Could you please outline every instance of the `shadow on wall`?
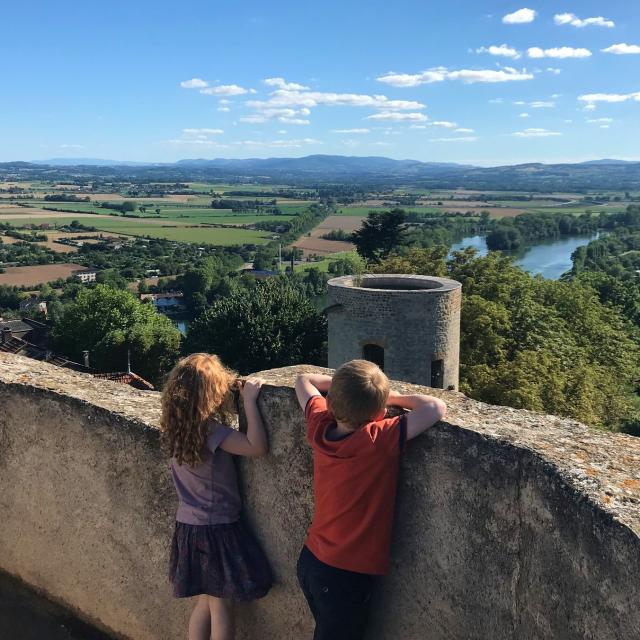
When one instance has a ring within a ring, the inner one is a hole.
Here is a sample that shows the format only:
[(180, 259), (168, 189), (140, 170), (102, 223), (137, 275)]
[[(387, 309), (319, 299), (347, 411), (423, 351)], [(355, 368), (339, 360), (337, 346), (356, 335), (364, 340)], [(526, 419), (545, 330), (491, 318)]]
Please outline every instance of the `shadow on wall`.
[[(411, 443), (403, 461), (391, 572), (379, 587), (371, 640), (471, 638), (637, 639), (640, 635), (639, 587), (640, 559), (640, 440), (623, 435), (598, 433), (570, 420), (486, 405), (453, 393), (440, 392), (449, 404), (448, 421)], [(135, 640), (182, 640), (190, 603), (172, 600), (166, 577), (168, 552), (176, 503), (167, 466), (158, 447), (159, 394), (142, 392), (15, 356), (0, 355), (0, 484), (0, 567), (76, 610), (105, 629)], [(239, 639), (298, 640), (311, 637), (312, 623), (295, 579), (295, 563), (312, 514), (310, 451), (304, 440), (303, 420), (290, 385), (298, 371), (315, 369), (303, 366), (262, 373), (268, 381), (259, 401), (271, 442), (271, 455), (257, 460), (242, 460), (241, 471), (247, 516), (273, 564), (278, 584), (266, 599), (239, 607)], [(419, 389), (406, 384), (395, 384), (397, 390)]]

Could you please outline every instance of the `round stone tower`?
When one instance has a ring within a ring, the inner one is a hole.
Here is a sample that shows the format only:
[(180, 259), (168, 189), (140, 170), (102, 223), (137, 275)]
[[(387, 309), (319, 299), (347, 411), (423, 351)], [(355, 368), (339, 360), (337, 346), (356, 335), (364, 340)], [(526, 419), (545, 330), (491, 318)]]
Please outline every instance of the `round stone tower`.
[(366, 359), (380, 365), (389, 378), (439, 388), (458, 390), (459, 359), (461, 283), (450, 279), (417, 275), (377, 275), (345, 276), (332, 279), (328, 281), (328, 366), (334, 368), (352, 359)]

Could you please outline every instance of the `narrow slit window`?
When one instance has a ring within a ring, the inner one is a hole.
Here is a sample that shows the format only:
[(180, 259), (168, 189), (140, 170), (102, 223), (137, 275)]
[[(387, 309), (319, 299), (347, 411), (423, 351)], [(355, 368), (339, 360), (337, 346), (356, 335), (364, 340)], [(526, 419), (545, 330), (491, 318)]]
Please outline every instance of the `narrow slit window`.
[(444, 381), (444, 372), (443, 359), (432, 361), (431, 366), (431, 382), (430, 386), (433, 388), (438, 388), (442, 389)]
[(374, 344), (365, 344), (363, 347), (363, 359), (367, 360), (374, 363), (380, 367), (384, 372), (384, 348), (378, 345)]

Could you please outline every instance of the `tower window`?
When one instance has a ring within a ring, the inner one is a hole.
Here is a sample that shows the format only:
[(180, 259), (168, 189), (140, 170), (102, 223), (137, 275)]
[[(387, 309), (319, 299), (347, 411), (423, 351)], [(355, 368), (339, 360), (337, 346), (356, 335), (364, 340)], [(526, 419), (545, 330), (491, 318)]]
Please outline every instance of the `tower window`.
[(438, 388), (442, 389), (444, 381), (444, 374), (443, 359), (431, 361), (431, 382), (430, 386), (433, 388)]
[(374, 344), (365, 344), (363, 347), (363, 359), (367, 360), (374, 363), (380, 367), (380, 369), (384, 371), (384, 348), (378, 345)]

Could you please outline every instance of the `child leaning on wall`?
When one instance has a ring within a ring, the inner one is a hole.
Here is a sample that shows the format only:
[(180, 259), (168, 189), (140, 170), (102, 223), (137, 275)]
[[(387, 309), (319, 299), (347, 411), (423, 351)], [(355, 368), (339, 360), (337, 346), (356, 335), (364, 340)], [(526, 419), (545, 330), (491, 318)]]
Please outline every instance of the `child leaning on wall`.
[[(241, 383), (232, 371), (226, 369), (215, 355), (197, 353), (180, 360), (170, 374), (163, 392), (161, 426), (163, 447), (171, 458), (171, 470), (179, 501), (170, 560), (170, 577), (176, 597), (199, 597), (189, 621), (189, 640), (232, 640), (234, 633), (233, 602), (254, 600), (267, 594), (272, 584), (271, 572), (265, 556), (249, 531), (240, 519), (241, 503), (232, 455), (253, 457), (265, 454), (269, 448), (257, 403), (262, 380), (252, 377)], [(247, 435), (227, 426), (235, 412), (234, 389), (240, 387), (247, 420)]]
[[(297, 398), (305, 413), (308, 440), (313, 450), (314, 470), (314, 517), (298, 561), (298, 579), (316, 623), (314, 640), (360, 640), (366, 628), (375, 576), (386, 574), (389, 566), (389, 555), (399, 461), (406, 440), (412, 439), (445, 416), (446, 406), (440, 399), (425, 395), (402, 395), (390, 392), (388, 377), (374, 364), (364, 360), (354, 360), (341, 366), (333, 377), (316, 374), (301, 374), (296, 381)], [(410, 411), (395, 418), (385, 418), (386, 408), (390, 404)]]

